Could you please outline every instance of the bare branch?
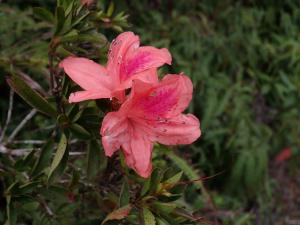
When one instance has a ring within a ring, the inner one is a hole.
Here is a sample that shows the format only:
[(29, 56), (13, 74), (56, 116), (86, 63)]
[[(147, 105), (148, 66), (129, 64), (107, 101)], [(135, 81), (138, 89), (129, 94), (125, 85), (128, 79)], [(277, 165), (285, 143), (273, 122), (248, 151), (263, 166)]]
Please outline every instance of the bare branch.
[(14, 140), (16, 141), (12, 141), (11, 144), (27, 144), (40, 145), (45, 143), (47, 141), (41, 140)]
[(32, 109), (30, 112), (21, 122), (10, 135), (7, 140), (7, 144), (8, 143), (12, 142), (15, 137), (19, 132), (26, 124), (37, 112), (37, 110), (36, 109)]
[(9, 102), (9, 106), (7, 116), (6, 122), (3, 128), (0, 138), (0, 143), (1, 143), (5, 135), (5, 133), (9, 123), (10, 123), (13, 107), (13, 102), (14, 92), (11, 88), (10, 91)]

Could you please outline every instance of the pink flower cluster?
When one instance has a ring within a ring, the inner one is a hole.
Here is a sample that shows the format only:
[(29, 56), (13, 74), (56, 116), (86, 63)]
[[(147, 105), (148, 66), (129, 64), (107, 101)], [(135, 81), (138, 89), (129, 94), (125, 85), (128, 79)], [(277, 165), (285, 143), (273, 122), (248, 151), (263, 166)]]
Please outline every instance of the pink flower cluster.
[[(157, 73), (157, 68), (165, 64), (171, 64), (171, 55), (167, 49), (159, 49), (149, 46), (140, 47), (139, 37), (131, 32), (124, 32), (117, 37), (111, 44), (108, 55), (108, 61), (105, 67), (85, 58), (73, 57), (68, 57), (61, 62), (60, 66), (71, 79), (80, 86), (83, 90), (71, 94), (69, 98), (69, 103), (102, 98), (117, 99), (121, 105), (118, 111), (109, 112), (104, 118), (100, 132), (106, 156), (112, 156), (117, 150), (121, 149), (125, 156), (126, 164), (137, 172), (141, 176), (146, 178), (151, 174), (152, 168), (151, 158), (152, 156), (153, 142), (158, 142), (167, 145), (190, 144), (199, 138), (201, 133), (199, 120), (194, 115), (182, 113), (188, 106), (192, 98), (193, 86), (191, 81), (185, 74), (167, 74), (160, 82)], [(131, 89), (130, 94), (126, 94), (125, 89)]]

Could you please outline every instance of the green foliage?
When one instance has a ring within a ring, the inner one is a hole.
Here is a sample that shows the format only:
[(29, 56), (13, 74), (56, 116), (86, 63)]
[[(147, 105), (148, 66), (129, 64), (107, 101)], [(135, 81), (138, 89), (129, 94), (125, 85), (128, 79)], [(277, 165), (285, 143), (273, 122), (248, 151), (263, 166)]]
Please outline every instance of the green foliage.
[[(209, 174), (214, 174), (224, 170), (230, 173), (230, 177), (216, 178), (226, 185), (231, 192), (240, 192), (249, 196), (257, 194), (265, 180), (268, 163), (268, 155), (272, 155), (286, 146), (292, 146), (299, 149), (298, 137), (299, 133), (299, 83), (299, 67), (295, 63), (299, 58), (298, 46), (299, 38), (299, 4), (294, 1), (286, 1), (278, 3), (267, 1), (251, 1), (247, 4), (239, 1), (194, 1), (188, 2), (184, 1), (168, 2), (159, 1), (154, 3), (144, 1), (139, 4), (132, 4), (127, 9), (131, 17), (134, 30), (141, 34), (143, 40), (159, 47), (168, 47), (173, 54), (173, 66), (170, 71), (182, 71), (191, 77), (194, 82), (194, 99), (189, 111), (198, 115), (201, 119), (202, 137), (193, 148), (193, 160), (197, 166)], [(137, 15), (140, 20), (134, 20)], [(145, 6), (150, 10), (144, 11)]]
[(51, 116), (56, 117), (56, 111), (54, 107), (45, 99), (38, 93), (31, 88), (28, 84), (18, 77), (14, 75), (8, 77), (6, 81), (13, 90), (17, 93), (30, 105), (34, 108), (47, 115)]
[[(223, 224), (250, 225), (254, 219), (253, 208), (246, 212), (246, 205), (256, 204), (268, 218), (271, 210), (266, 208), (272, 196), (272, 183), (268, 176), (268, 165), (276, 153), (286, 146), (293, 148), (294, 154), (299, 154), (300, 140), (299, 112), (300, 88), (299, 2), (290, 0), (279, 2), (267, 1), (181, 1), (98, 1), (89, 7), (83, 6), (76, 0), (59, 0), (56, 7), (52, 1), (14, 1), (0, 6), (0, 84), (4, 91), (0, 101), (1, 108), (0, 163), (0, 200), (6, 204), (0, 207), (0, 223), (5, 225), (24, 224), (85, 224), (143, 224), (147, 225), (190, 224), (211, 224), (205, 217), (203, 208), (217, 208), (231, 210), (234, 216), (222, 218)], [(194, 87), (194, 97), (188, 111), (197, 115), (201, 120), (202, 137), (194, 145), (173, 150), (157, 145), (153, 154), (155, 168), (150, 179), (140, 179), (125, 167), (122, 155), (112, 159), (105, 157), (99, 138), (99, 127), (105, 112), (105, 102), (93, 101), (70, 105), (66, 99), (77, 87), (58, 68), (59, 61), (69, 55), (83, 56), (102, 63), (106, 62), (107, 42), (119, 32), (127, 29), (133, 30), (140, 35), (143, 43), (169, 48), (173, 58), (173, 66), (163, 68), (160, 74), (182, 71), (193, 79)], [(12, 95), (11, 102), (7, 96), (9, 85), (22, 99)], [(203, 175), (214, 175), (224, 172), (207, 180), (202, 180)], [(37, 114), (28, 107), (32, 107), (43, 114)]]

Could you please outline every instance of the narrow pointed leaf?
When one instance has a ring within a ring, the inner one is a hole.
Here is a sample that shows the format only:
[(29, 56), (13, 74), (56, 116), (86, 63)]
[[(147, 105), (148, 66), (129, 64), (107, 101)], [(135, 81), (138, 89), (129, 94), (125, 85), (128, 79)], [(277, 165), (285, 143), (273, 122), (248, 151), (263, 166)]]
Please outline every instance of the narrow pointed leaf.
[(58, 147), (53, 160), (51, 165), (49, 174), (48, 175), (48, 180), (49, 180), (53, 173), (58, 167), (62, 161), (66, 152), (67, 146), (67, 139), (65, 134), (62, 134), (60, 141), (58, 145)]
[(74, 123), (70, 125), (70, 129), (74, 135), (78, 137), (78, 138), (85, 139), (90, 138), (91, 135), (90, 134), (85, 128), (78, 124)]
[(63, 7), (59, 6), (56, 9), (55, 15), (56, 23), (56, 28), (55, 33), (56, 35), (59, 34), (63, 27), (65, 22), (65, 13)]
[(94, 176), (100, 171), (105, 168), (106, 168), (107, 163), (107, 159), (104, 154), (104, 152), (101, 148), (100, 145), (97, 140), (91, 140), (89, 143), (88, 147), (87, 162), (87, 175), (90, 180), (93, 176)]
[(36, 162), (35, 166), (33, 168), (31, 175), (33, 176), (37, 175), (43, 171), (48, 165), (52, 155), (54, 142), (52, 138), (50, 138), (47, 142), (42, 148), (40, 155), (37, 161)]
[(119, 201), (119, 206), (121, 207), (129, 204), (130, 198), (129, 186), (127, 181), (125, 180), (124, 180), (121, 191)]
[(43, 97), (37, 92), (32, 89), (28, 84), (19, 77), (15, 75), (13, 75), (6, 78), (7, 82), (12, 89), (17, 93), (31, 106), (41, 112), (47, 115), (54, 117), (56, 117), (57, 114), (55, 108)]
[(154, 216), (150, 210), (146, 208), (144, 208), (143, 211), (143, 216), (144, 224), (147, 225), (156, 225), (155, 217)]
[(107, 221), (114, 220), (120, 220), (126, 218), (129, 214), (132, 208), (131, 204), (127, 205), (121, 208), (115, 210), (109, 214), (108, 215), (103, 221), (101, 224), (102, 225), (106, 223)]
[(169, 225), (169, 223), (163, 219), (161, 218), (156, 218), (157, 224), (158, 225)]
[(41, 19), (48, 22), (53, 23), (54, 21), (54, 16), (51, 12), (44, 8), (40, 7), (36, 7), (32, 9), (34, 10), (33, 11), (34, 15), (40, 19)]
[(169, 189), (173, 187), (178, 183), (182, 176), (183, 172), (182, 171), (178, 173), (172, 177), (165, 181), (163, 183), (165, 187), (165, 188)]
[(153, 204), (152, 202), (152, 207), (156, 209), (159, 212), (168, 214), (172, 212), (177, 206), (176, 203), (170, 203), (158, 202), (154, 202)]

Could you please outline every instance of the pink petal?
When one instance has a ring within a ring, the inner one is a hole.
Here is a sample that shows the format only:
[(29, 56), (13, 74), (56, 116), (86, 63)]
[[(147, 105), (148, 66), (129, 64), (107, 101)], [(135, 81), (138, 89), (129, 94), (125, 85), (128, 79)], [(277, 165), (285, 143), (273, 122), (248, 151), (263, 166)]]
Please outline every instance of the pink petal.
[(122, 107), (131, 113), (130, 114), (136, 117), (141, 117), (148, 120), (159, 120), (159, 118), (169, 118), (180, 115), (186, 108), (191, 100), (193, 87), (191, 81), (187, 76), (183, 75), (167, 75), (160, 83), (155, 85), (151, 84), (147, 84), (136, 79), (133, 85), (132, 94), (130, 98), (130, 103), (131, 104), (127, 103)]
[[(168, 50), (164, 48), (165, 49), (158, 49), (153, 47), (147, 46), (143, 47), (139, 47), (135, 52), (131, 53), (132, 56), (128, 56), (126, 57), (126, 61), (122, 64), (120, 72), (120, 81), (124, 81), (131, 78), (132, 79), (133, 74), (137, 74), (149, 69), (157, 68), (161, 66), (166, 63), (170, 65), (172, 59), (170, 54)], [(138, 79), (138, 75), (136, 78)]]
[(141, 176), (145, 178), (149, 177), (151, 173), (152, 169), (152, 153), (153, 145), (149, 138), (147, 134), (142, 132), (142, 130), (140, 129), (134, 124), (129, 132), (130, 132), (130, 141), (122, 145), (125, 154), (126, 160), (127, 165), (133, 169)]
[(129, 138), (127, 130), (128, 128), (128, 123), (125, 117), (123, 117), (117, 112), (109, 112), (104, 118), (100, 132), (102, 136), (102, 142), (105, 152), (106, 156), (112, 156), (114, 152), (115, 152), (119, 149), (122, 144), (129, 142)]
[(169, 74), (163, 77), (162, 84), (167, 85), (165, 84), (171, 85), (175, 83), (177, 83), (178, 90), (177, 91), (177, 99), (178, 101), (172, 112), (170, 110), (170, 113), (166, 116), (173, 116), (182, 112), (187, 108), (190, 103), (192, 99), (193, 93), (193, 85), (191, 79), (187, 76), (182, 73), (183, 74), (177, 75), (175, 75)]
[(106, 91), (111, 89), (111, 79), (107, 76), (107, 72), (105, 68), (91, 60), (85, 58), (73, 57), (69, 57), (60, 62), (59, 66), (64, 69), (65, 73), (76, 83), (85, 90), (95, 90)]
[(127, 52), (134, 48), (138, 48), (139, 46), (139, 37), (133, 34), (135, 33), (132, 32), (124, 32), (119, 35), (111, 44), (108, 57), (107, 69), (108, 73), (111, 77), (112, 78), (115, 85), (120, 84), (120, 76), (119, 78), (120, 73), (120, 69), (121, 65), (125, 59), (126, 55)]
[(147, 177), (150, 175), (152, 168), (151, 160), (152, 152), (152, 144), (149, 139), (149, 135), (144, 131), (142, 126), (129, 119), (119, 111), (117, 112), (111, 112), (106, 115), (103, 121), (101, 130), (100, 132), (102, 136), (102, 143), (104, 147), (105, 153), (108, 156), (112, 156), (112, 154), (122, 147), (125, 156), (126, 162), (128, 166), (136, 171), (139, 175), (143, 177)]
[(197, 140), (201, 136), (200, 126), (200, 122), (196, 117), (191, 114), (186, 115), (182, 114), (178, 116), (173, 118), (163, 120), (159, 122), (155, 122), (155, 123), (151, 125), (153, 133), (155, 133), (154, 140), (160, 143), (167, 145), (190, 144)]
[(156, 68), (154, 69), (150, 69), (139, 73), (132, 76), (131, 79), (129, 79), (123, 82), (119, 87), (120, 90), (125, 90), (123, 89), (131, 88), (132, 86), (132, 81), (135, 79), (139, 80), (145, 83), (148, 83), (155, 84), (159, 82), (158, 77), (157, 70)]
[(83, 101), (87, 100), (98, 99), (105, 98), (109, 98), (112, 96), (109, 90), (104, 91), (102, 90), (90, 90), (86, 91), (80, 91), (72, 93), (71, 94), (69, 97), (69, 103), (74, 103)]
[(157, 70), (155, 67), (154, 69), (150, 69), (139, 73), (133, 76), (132, 79), (138, 79), (143, 82), (148, 83), (155, 84), (159, 82), (158, 77)]

